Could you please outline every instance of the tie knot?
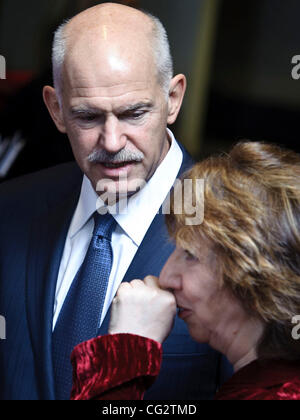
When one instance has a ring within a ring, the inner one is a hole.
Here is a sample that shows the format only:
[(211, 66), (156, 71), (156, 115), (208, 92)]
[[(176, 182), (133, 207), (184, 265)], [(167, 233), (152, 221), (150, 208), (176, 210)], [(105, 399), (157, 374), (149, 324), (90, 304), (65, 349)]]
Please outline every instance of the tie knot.
[(97, 211), (94, 215), (95, 226), (94, 227), (93, 236), (100, 236), (105, 238), (109, 240), (111, 240), (112, 233), (115, 227), (116, 223), (116, 222), (113, 216), (109, 213), (108, 213), (104, 215), (100, 215)]

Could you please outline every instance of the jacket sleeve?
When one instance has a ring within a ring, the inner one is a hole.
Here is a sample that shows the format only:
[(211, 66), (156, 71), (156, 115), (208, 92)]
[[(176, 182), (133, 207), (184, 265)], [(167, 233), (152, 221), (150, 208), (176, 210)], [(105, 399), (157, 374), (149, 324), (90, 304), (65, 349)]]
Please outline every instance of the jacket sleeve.
[(73, 367), (73, 385), (71, 395), (71, 400), (139, 400), (143, 399), (144, 393), (153, 383), (160, 370), (162, 358), (162, 348), (161, 344), (153, 340), (138, 336), (129, 334), (117, 334), (101, 336), (80, 344), (74, 348), (71, 356), (71, 360)]

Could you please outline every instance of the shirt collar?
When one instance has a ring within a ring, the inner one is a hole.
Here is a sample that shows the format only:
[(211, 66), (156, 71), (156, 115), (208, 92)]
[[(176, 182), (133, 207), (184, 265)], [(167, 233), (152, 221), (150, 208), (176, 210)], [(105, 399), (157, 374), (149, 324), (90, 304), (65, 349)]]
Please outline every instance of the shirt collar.
[[(171, 142), (170, 150), (152, 177), (143, 189), (128, 200), (125, 210), (117, 214), (112, 213), (118, 224), (123, 230), (133, 241), (138, 246), (140, 245), (155, 216), (166, 198), (175, 181), (183, 161), (183, 154), (172, 132), (167, 128), (168, 135)], [(105, 206), (93, 188), (88, 178), (84, 175), (79, 201), (70, 226), (69, 235), (71, 239), (79, 232), (88, 221), (97, 209)]]

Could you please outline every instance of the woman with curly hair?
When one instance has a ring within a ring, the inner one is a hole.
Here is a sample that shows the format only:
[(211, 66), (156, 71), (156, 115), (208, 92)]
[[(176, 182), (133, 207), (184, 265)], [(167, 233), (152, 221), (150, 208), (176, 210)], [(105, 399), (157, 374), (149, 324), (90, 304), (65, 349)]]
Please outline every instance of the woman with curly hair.
[[(176, 248), (163, 269), (159, 279), (149, 276), (144, 281), (138, 280), (121, 285), (113, 304), (109, 335), (91, 340), (76, 347), (72, 354), (74, 373), (73, 399), (102, 398), (136, 399), (140, 398), (159, 372), (162, 356), (162, 344), (170, 332), (177, 306), (180, 312), (180, 318), (187, 323), (191, 335), (196, 341), (208, 344), (225, 355), (233, 366), (234, 376), (217, 392), (216, 399), (269, 400), (300, 399), (300, 343), (292, 333), (294, 326), (292, 320), (300, 311), (300, 157), (295, 153), (269, 144), (253, 142), (244, 142), (236, 145), (229, 154), (209, 158), (195, 165), (183, 178), (193, 180), (193, 186), (200, 179), (204, 180), (204, 221), (199, 225), (188, 224), (186, 214), (176, 214), (174, 201), (166, 221), (170, 236), (176, 243)], [(203, 200), (197, 189), (193, 187), (193, 203)]]

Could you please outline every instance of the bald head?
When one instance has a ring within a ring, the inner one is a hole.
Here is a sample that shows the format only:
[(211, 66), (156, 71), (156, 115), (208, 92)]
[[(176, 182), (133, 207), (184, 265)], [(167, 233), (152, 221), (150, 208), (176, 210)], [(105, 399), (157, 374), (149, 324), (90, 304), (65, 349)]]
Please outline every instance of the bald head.
[(130, 31), (132, 25), (137, 26), (135, 27), (146, 25), (149, 27), (151, 24), (151, 19), (144, 13), (134, 8), (120, 4), (112, 3), (103, 3), (85, 10), (74, 17), (69, 22), (68, 31), (72, 32), (72, 30), (76, 31), (84, 28), (88, 30), (96, 29), (103, 26), (108, 26), (113, 29), (114, 28), (125, 26)]
[(70, 69), (79, 71), (78, 62), (81, 66), (80, 71), (83, 72), (83, 64), (87, 67), (98, 66), (103, 70), (103, 78), (113, 72), (122, 74), (138, 64), (148, 71), (155, 72), (162, 87), (167, 95), (170, 81), (173, 75), (173, 65), (166, 31), (158, 19), (131, 7), (112, 3), (104, 3), (88, 9), (79, 14), (59, 27), (55, 34), (53, 46), (53, 71), (54, 85), (59, 98), (61, 98), (64, 81), (64, 73)]

